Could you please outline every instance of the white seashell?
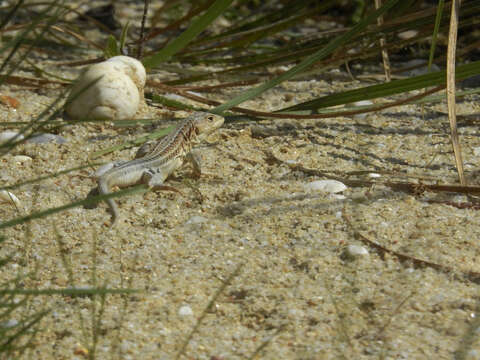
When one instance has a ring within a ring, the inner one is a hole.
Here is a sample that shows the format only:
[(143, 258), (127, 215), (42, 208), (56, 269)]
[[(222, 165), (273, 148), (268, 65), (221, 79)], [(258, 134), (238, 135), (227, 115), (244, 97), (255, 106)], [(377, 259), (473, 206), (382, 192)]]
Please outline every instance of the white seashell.
[(0, 190), (0, 201), (4, 202), (8, 202), (13, 203), (17, 206), (20, 206), (20, 200), (12, 193), (8, 191), (4, 190)]
[(107, 119), (112, 120), (133, 118), (137, 111), (142, 100), (143, 103), (143, 92), (146, 79), (146, 74), (145, 69), (140, 61), (126, 56), (116, 56), (106, 61), (90, 66), (86, 71), (82, 72), (72, 89), (69, 98), (69, 102), (66, 106), (66, 111), (68, 115), (75, 119)]
[(23, 139), (24, 137), (23, 135), (18, 133), (19, 132), (11, 131), (5, 131), (0, 133), (0, 144), (6, 143), (7, 142), (12, 139), (16, 137), (15, 141), (18, 141)]
[(334, 180), (317, 180), (304, 185), (304, 190), (307, 191), (318, 191), (326, 193), (336, 193), (344, 191), (344, 190), (348, 188), (342, 183), (338, 181)]

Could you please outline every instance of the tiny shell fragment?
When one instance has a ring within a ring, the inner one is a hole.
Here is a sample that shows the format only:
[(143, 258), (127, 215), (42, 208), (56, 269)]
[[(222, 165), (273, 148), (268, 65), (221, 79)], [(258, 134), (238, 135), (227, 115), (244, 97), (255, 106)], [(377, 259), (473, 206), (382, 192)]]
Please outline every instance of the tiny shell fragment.
[(347, 187), (342, 183), (338, 181), (334, 180), (317, 180), (304, 185), (304, 190), (308, 192), (309, 191), (317, 191), (327, 193), (336, 193), (341, 192), (347, 189)]
[(20, 200), (12, 193), (8, 191), (4, 190), (0, 190), (0, 201), (3, 202), (8, 202), (13, 203), (17, 206), (20, 206)]

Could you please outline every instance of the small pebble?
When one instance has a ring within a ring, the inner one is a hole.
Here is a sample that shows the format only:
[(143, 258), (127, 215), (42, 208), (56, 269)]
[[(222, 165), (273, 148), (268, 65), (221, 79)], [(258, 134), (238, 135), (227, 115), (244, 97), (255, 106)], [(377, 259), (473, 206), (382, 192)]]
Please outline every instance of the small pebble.
[(345, 253), (348, 257), (352, 258), (356, 258), (366, 256), (370, 255), (369, 254), (368, 250), (365, 247), (357, 245), (348, 245), (345, 251)]
[(377, 178), (381, 177), (381, 174), (375, 173), (370, 173), (367, 175), (371, 178)]
[(20, 206), (20, 200), (12, 193), (8, 191), (4, 190), (0, 190), (0, 202), (9, 202), (15, 204), (16, 206)]
[(473, 147), (473, 152), (475, 156), (480, 156), (480, 147), (475, 147), (474, 149)]
[(44, 134), (39, 134), (34, 136), (26, 141), (30, 143), (39, 144), (53, 142), (58, 144), (62, 144), (67, 142), (67, 139), (61, 136), (53, 134), (46, 133)]
[(0, 133), (0, 144), (6, 143), (7, 142), (14, 138), (15, 138), (15, 141), (19, 141), (23, 139), (24, 137), (23, 135), (17, 132), (13, 131), (5, 131)]
[(397, 36), (402, 40), (407, 40), (413, 38), (418, 35), (418, 30), (408, 30), (398, 33)]
[(338, 181), (334, 180), (317, 180), (304, 185), (304, 190), (308, 192), (309, 191), (318, 191), (326, 193), (338, 193), (343, 191), (347, 189), (347, 187), (342, 183)]
[(196, 216), (193, 216), (189, 219), (186, 222), (187, 225), (190, 225), (203, 223), (208, 221), (208, 219), (204, 217), (194, 215)]
[(178, 314), (180, 316), (191, 316), (193, 315), (193, 311), (190, 306), (186, 305), (179, 307)]

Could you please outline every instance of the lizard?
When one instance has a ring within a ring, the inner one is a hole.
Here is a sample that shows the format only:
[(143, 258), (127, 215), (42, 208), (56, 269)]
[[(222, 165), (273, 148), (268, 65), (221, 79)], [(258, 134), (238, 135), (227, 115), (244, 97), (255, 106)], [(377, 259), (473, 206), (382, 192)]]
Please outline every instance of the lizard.
[[(186, 118), (170, 133), (155, 143), (146, 143), (139, 150), (135, 159), (128, 161), (118, 161), (110, 163), (99, 168), (96, 173), (99, 193), (103, 195), (110, 194), (112, 186), (126, 187), (141, 183), (146, 184), (151, 188), (172, 188), (162, 185), (168, 176), (183, 165), (185, 160), (192, 163), (195, 175), (199, 176), (201, 172), (199, 163), (192, 151), (192, 147), (200, 143), (210, 134), (223, 125), (224, 117), (215, 114), (200, 112), (196, 112)], [(113, 198), (105, 199), (109, 207), (112, 216), (111, 227), (117, 223), (119, 216), (118, 206)]]

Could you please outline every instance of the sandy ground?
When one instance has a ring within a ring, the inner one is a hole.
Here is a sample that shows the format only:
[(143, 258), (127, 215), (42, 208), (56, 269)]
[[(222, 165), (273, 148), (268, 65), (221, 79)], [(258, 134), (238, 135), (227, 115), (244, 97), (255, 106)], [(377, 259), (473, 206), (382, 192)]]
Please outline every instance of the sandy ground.
[[(118, 199), (122, 219), (118, 227), (109, 228), (110, 216), (104, 203), (93, 209), (77, 208), (1, 231), (6, 238), (0, 254), (14, 254), (12, 261), (0, 270), (1, 280), (36, 270), (36, 275), (22, 282), (26, 288), (84, 287), (105, 284), (111, 288), (129, 287), (144, 290), (133, 295), (107, 295), (99, 323), (96, 357), (100, 359), (173, 359), (214, 295), (237, 268), (239, 272), (227, 284), (204, 317), (184, 352), (188, 359), (247, 359), (259, 350), (258, 359), (450, 359), (462, 351), (468, 359), (480, 359), (478, 283), (461, 275), (465, 271), (478, 272), (480, 221), (475, 210), (428, 202), (427, 200), (470, 201), (464, 196), (447, 196), (427, 192), (418, 196), (392, 190), (386, 186), (348, 187), (342, 194), (332, 195), (310, 189), (304, 185), (323, 179), (269, 160), (265, 153), (271, 151), (279, 159), (341, 176), (350, 171), (391, 172), (413, 176), (433, 177), (439, 183), (455, 183), (457, 179), (449, 137), (445, 103), (424, 106), (410, 105), (387, 110), (361, 118), (345, 117), (319, 120), (229, 121), (199, 149), (204, 173), (200, 179), (192, 179), (187, 166), (166, 183), (182, 191), (139, 194)], [(58, 132), (67, 143), (24, 144), (1, 158), (0, 185), (8, 185), (87, 164), (93, 152), (130, 140), (152, 131), (150, 126), (122, 128), (106, 125), (68, 125)], [(42, 359), (82, 359), (93, 341), (91, 317), (102, 309), (100, 297), (49, 296), (32, 298), (28, 310), (32, 312), (47, 308), (52, 312), (43, 320), (30, 357)], [(96, 184), (92, 167), (14, 189), (13, 193), (22, 201), (17, 211), (10, 203), (0, 203), (0, 221), (83, 199)], [(242, 106), (267, 111), (300, 102), (321, 94), (368, 85), (348, 80), (345, 74), (334, 71), (307, 81), (287, 82)], [(459, 100), (459, 128), (466, 172), (471, 185), (477, 183), (479, 135), (476, 119), (478, 98), (471, 97)], [(60, 93), (55, 89), (32, 90), (4, 85), (0, 91), (21, 101), (18, 110), (0, 105), (0, 122), (30, 120)], [(365, 239), (397, 252), (455, 269), (450, 273), (401, 261), (392, 253), (380, 254)], [(172, 111), (148, 106), (138, 117), (158, 119), (158, 128), (172, 124)], [(134, 157), (135, 147), (106, 155), (97, 160), (104, 162)], [(369, 254), (348, 256), (348, 245), (361, 246)], [(375, 180), (418, 181), (411, 177), (401, 178), (385, 175)], [(225, 94), (210, 94), (213, 99), (226, 100)], [(17, 155), (28, 155), (32, 160), (20, 162)], [(188, 113), (175, 111), (174, 116), (179, 119)], [(68, 281), (71, 270), (74, 283)]]

